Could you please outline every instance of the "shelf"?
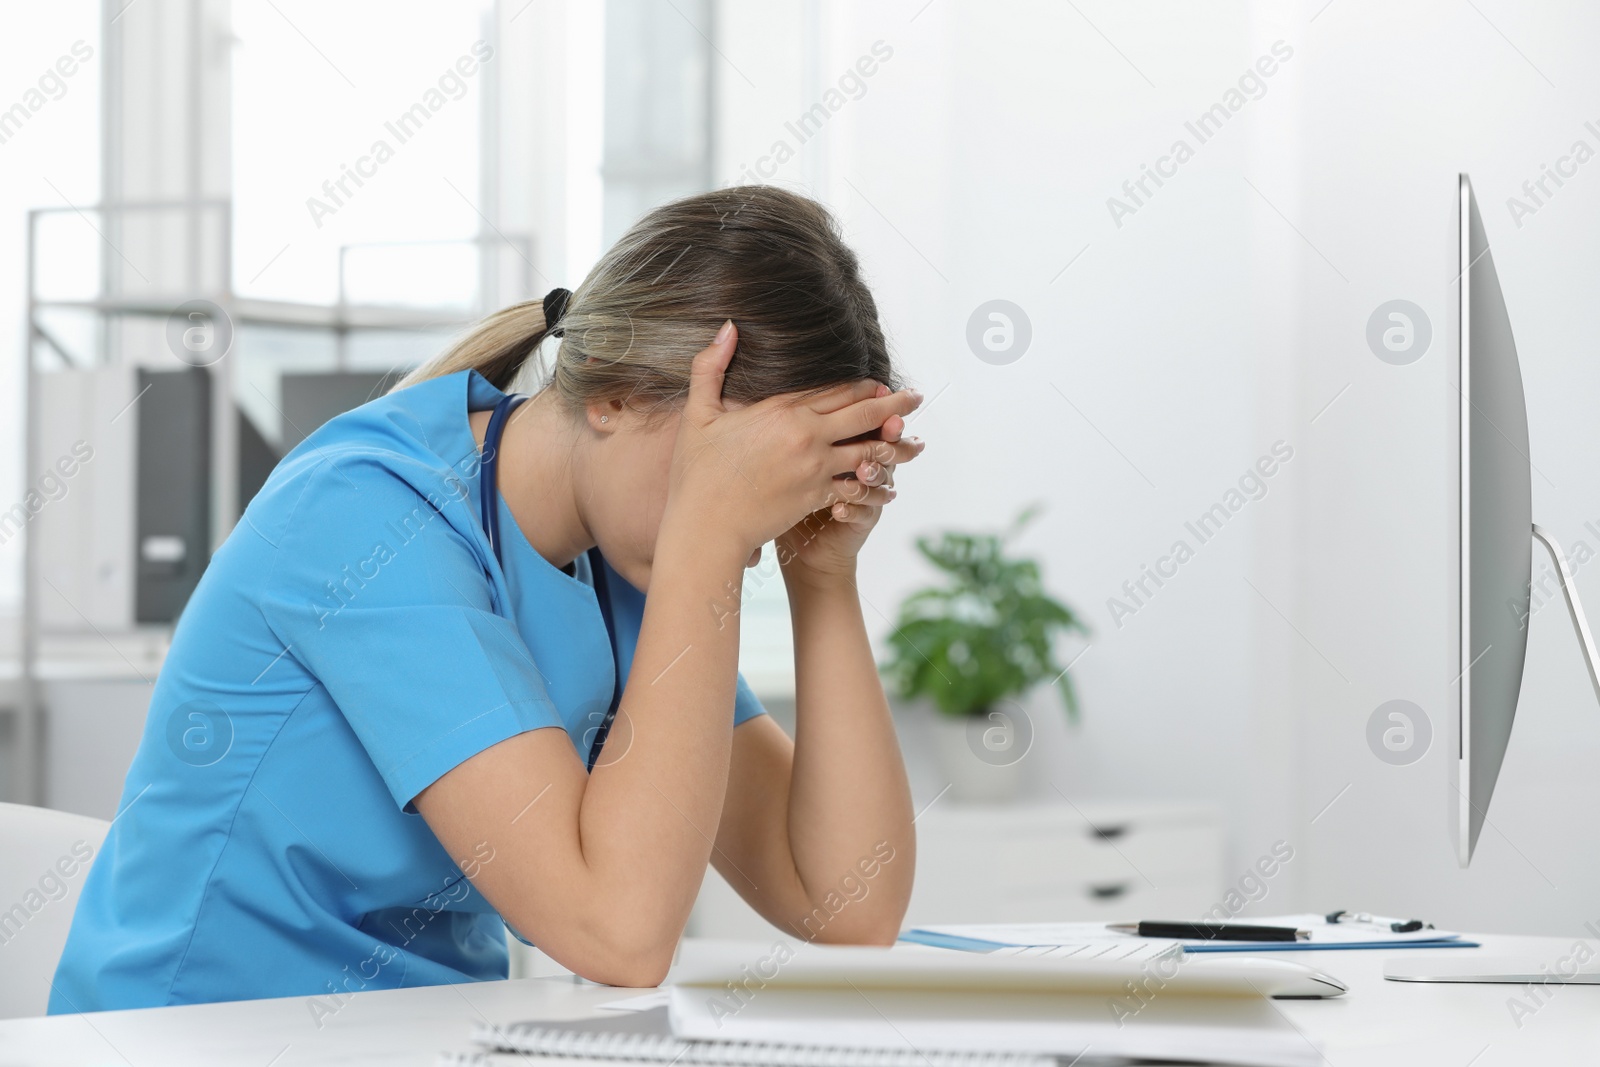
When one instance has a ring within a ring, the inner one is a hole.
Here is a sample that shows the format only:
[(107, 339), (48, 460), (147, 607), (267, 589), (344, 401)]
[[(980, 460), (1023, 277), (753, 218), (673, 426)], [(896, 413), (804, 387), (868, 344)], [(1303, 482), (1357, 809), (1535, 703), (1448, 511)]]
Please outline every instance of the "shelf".
[[(330, 305), (267, 300), (216, 295), (206, 298), (224, 309), (235, 324), (272, 325), (314, 329), (354, 330), (409, 330), (464, 326), (481, 318), (480, 313), (463, 309), (426, 309), (368, 305)], [(95, 314), (166, 318), (186, 300), (138, 298), (102, 298), (82, 300), (34, 300), (35, 308), (80, 311)]]

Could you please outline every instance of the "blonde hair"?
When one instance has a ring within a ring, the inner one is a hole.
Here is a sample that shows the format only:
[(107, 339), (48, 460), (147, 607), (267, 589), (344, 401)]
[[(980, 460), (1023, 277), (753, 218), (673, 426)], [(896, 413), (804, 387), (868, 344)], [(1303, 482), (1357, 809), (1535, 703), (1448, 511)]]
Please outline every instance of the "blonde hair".
[(497, 387), (508, 390), (525, 370), (552, 326), (559, 326), (562, 343), (547, 374), (541, 375), (574, 408), (616, 399), (650, 409), (680, 404), (687, 392), (691, 362), (725, 320), (732, 319), (739, 329), (738, 347), (725, 377), (723, 398), (744, 403), (868, 378), (899, 387), (872, 296), (861, 276), (857, 257), (843, 242), (832, 216), (817, 202), (769, 185), (736, 187), (683, 198), (649, 211), (602, 257), (570, 299), (559, 323), (547, 323), (541, 300), (514, 304), (488, 316), (437, 358), (407, 375), (398, 387), (473, 368)]

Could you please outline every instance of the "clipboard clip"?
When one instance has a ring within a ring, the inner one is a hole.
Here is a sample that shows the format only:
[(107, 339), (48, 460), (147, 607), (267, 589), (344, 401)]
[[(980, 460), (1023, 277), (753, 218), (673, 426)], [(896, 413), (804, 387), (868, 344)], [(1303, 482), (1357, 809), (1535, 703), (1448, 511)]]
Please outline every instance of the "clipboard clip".
[(1325, 919), (1330, 924), (1338, 924), (1342, 922), (1351, 922), (1385, 926), (1393, 933), (1411, 933), (1426, 929), (1434, 929), (1434, 925), (1418, 919), (1401, 920), (1377, 916), (1367, 913), (1357, 913), (1341, 910), (1326, 914)]

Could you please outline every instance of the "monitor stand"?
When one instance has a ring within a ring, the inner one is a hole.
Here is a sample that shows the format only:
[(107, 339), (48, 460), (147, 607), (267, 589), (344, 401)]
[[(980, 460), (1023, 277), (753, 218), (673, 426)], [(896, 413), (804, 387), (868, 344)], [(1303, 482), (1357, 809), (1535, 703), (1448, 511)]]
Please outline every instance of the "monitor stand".
[(1600, 659), (1588, 624), (1584, 615), (1572, 575), (1567, 565), (1566, 558), (1560, 547), (1544, 528), (1535, 523), (1532, 527), (1532, 534), (1549, 552), (1557, 570), (1569, 612), (1581, 646), (1590, 678), (1598, 697), (1600, 697)]
[[(1580, 960), (1573, 956), (1563, 960), (1465, 955), (1452, 954), (1447, 956), (1416, 956), (1385, 961), (1384, 978), (1394, 981), (1441, 983), (1576, 985), (1600, 985), (1600, 952)], [(1557, 570), (1569, 612), (1579, 640), (1592, 684), (1600, 698), (1600, 659), (1564, 554), (1550, 534), (1537, 524), (1532, 524), (1532, 534), (1549, 552)]]
[(1477, 957), (1470, 951), (1445, 955), (1419, 956), (1386, 960), (1383, 977), (1392, 981), (1435, 983), (1459, 983), (1558, 986), (1563, 985), (1600, 985), (1600, 960), (1591, 955), (1579, 960), (1578, 955), (1570, 950), (1565, 958), (1503, 957)]

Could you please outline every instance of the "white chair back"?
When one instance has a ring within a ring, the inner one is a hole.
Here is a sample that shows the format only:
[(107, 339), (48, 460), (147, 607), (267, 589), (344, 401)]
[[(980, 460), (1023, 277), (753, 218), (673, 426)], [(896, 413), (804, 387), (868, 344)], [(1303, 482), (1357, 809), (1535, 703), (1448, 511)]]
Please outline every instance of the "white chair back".
[(66, 940), (78, 899), (92, 860), (98, 855), (110, 824), (103, 820), (35, 807), (0, 802), (0, 1019), (43, 1015), (47, 1011), (51, 982)]

